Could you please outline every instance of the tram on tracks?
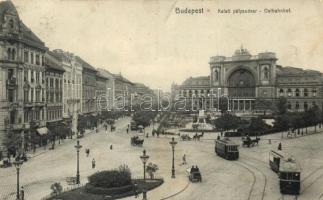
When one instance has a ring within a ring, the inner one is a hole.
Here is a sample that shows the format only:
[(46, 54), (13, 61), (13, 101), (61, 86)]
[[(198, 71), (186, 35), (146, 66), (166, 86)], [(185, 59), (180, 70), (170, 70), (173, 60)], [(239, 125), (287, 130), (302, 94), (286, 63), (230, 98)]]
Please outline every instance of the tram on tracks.
[(295, 159), (289, 158), (287, 159), (283, 159), (281, 162), (279, 171), (280, 187), (280, 192), (283, 194), (291, 194), (298, 195), (300, 192), (300, 186), (301, 182), (300, 181), (301, 169), (299, 165), (296, 161)]
[(228, 138), (226, 138), (220, 139), (220, 138), (215, 141), (215, 153), (219, 156), (224, 158), (228, 160), (237, 160), (239, 157), (239, 153), (238, 146), (240, 146), (236, 144)]
[(300, 187), (301, 183), (300, 179), (301, 173), (301, 169), (299, 165), (296, 160), (289, 155), (281, 151), (271, 151), (270, 153), (269, 162), (271, 169), (277, 173), (279, 177), (280, 191), (283, 194), (292, 194), (296, 195), (300, 193)]

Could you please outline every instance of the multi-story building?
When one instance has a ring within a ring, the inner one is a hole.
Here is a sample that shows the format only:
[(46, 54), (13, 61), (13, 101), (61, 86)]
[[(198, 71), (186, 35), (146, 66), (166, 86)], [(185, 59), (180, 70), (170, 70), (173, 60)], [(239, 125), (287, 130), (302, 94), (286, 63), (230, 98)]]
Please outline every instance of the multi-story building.
[(83, 71), (82, 65), (78, 60), (78, 59), (74, 54), (67, 52), (58, 49), (53, 51), (51, 55), (53, 56), (60, 62), (59, 65), (62, 66), (65, 71), (63, 77), (63, 119), (65, 124), (70, 128), (72, 132), (76, 133), (77, 129), (78, 115), (82, 113), (82, 69)]
[(30, 127), (31, 121), (36, 127), (45, 126), (45, 85), (44, 76), (45, 72), (44, 61), (44, 55), (47, 49), (42, 41), (20, 20), (18, 13), (11, 1), (4, 1), (0, 3), (0, 66), (1, 69), (0, 78), (0, 144), (3, 148), (4, 141), (9, 146), (17, 147), (21, 146), (21, 149), (25, 147), (25, 141), (29, 139)]
[(129, 108), (131, 99), (131, 89), (134, 85), (135, 84), (125, 78), (120, 74), (114, 74), (114, 95), (115, 99), (114, 104), (115, 109), (122, 110), (127, 110), (131, 109)]
[(109, 107), (108, 103), (109, 103), (107, 98), (106, 97), (108, 91), (107, 88), (107, 84), (108, 78), (102, 74), (98, 71), (96, 75), (96, 95), (95, 93), (96, 101), (95, 99), (96, 106), (95, 104), (98, 113), (101, 114), (103, 113), (101, 112), (108, 110)]
[(209, 62), (210, 68), (210, 76), (192, 78), (191, 76), (180, 85), (172, 85), (173, 96), (188, 98), (192, 104), (192, 109), (203, 109), (205, 110), (218, 108), (218, 97), (223, 96), (228, 97), (228, 104), (230, 110), (238, 112), (247, 112), (256, 110), (262, 107), (260, 104), (273, 104), (274, 100), (282, 96), (286, 97), (288, 102), (288, 109), (292, 111), (301, 111), (306, 109), (315, 104), (322, 108), (323, 104), (322, 83), (323, 85), (322, 73), (312, 70), (304, 70), (300, 68), (288, 67), (283, 67), (276, 64), (277, 58), (275, 53), (267, 52), (256, 55), (252, 55), (244, 48), (235, 51), (233, 57), (217, 56), (211, 57)]
[(107, 108), (110, 110), (112, 110), (114, 108), (115, 92), (115, 79), (114, 75), (107, 70), (101, 68), (97, 68), (98, 72), (103, 76), (107, 78), (106, 81), (106, 99), (108, 106)]
[(57, 136), (60, 130), (59, 127), (62, 126), (63, 108), (63, 75), (65, 70), (60, 65), (60, 61), (56, 59), (52, 52), (48, 51), (45, 56), (45, 63), (46, 71), (45, 69), (46, 91), (47, 112), (46, 116), (47, 124), (46, 126), (53, 134)]
[(81, 64), (82, 70), (82, 81), (83, 79), (82, 86), (82, 115), (84, 116), (88, 115), (92, 113), (96, 116), (95, 112), (97, 111), (96, 104), (96, 76), (97, 72), (95, 68), (79, 57), (77, 55), (77, 61)]

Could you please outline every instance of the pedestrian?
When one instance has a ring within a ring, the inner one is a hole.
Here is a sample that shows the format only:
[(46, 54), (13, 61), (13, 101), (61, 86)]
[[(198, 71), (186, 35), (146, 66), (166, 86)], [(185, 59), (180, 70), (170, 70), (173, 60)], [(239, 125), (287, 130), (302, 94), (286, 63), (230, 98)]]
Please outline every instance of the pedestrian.
[(127, 135), (129, 133), (129, 129), (127, 127), (126, 132), (127, 130)]
[(186, 159), (186, 155), (184, 154), (182, 158), (183, 159), (183, 163), (181, 164), (186, 165), (187, 164)]
[(96, 164), (95, 161), (95, 159), (93, 157), (92, 164), (92, 169), (94, 169)]
[(24, 188), (25, 187), (21, 186), (20, 194), (21, 200), (24, 200)]
[(137, 187), (137, 183), (135, 183), (133, 188), (134, 190), (134, 194), (136, 199), (138, 196)]
[(282, 146), (281, 141), (278, 146), (278, 150), (282, 150)]
[(113, 150), (113, 145), (111, 143), (110, 148), (110, 150)]

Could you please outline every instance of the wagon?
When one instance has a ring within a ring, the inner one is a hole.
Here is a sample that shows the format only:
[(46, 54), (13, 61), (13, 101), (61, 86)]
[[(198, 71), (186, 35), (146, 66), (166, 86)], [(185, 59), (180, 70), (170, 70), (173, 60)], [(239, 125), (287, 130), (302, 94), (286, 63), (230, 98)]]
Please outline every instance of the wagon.
[(142, 146), (144, 141), (144, 139), (141, 139), (137, 136), (133, 136), (135, 137), (131, 137), (131, 145), (134, 146)]
[(192, 182), (200, 182), (202, 181), (202, 177), (199, 169), (196, 165), (196, 167), (192, 166), (192, 167), (187, 169), (186, 172), (187, 170), (189, 180)]

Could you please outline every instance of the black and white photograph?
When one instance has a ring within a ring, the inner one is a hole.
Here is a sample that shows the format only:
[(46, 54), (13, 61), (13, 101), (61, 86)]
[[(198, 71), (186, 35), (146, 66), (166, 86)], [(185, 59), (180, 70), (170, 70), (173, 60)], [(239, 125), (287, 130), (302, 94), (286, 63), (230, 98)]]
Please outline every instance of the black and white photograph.
[(0, 200), (247, 200), (323, 200), (323, 0), (317, 0), (70, 0), (0, 0)]

